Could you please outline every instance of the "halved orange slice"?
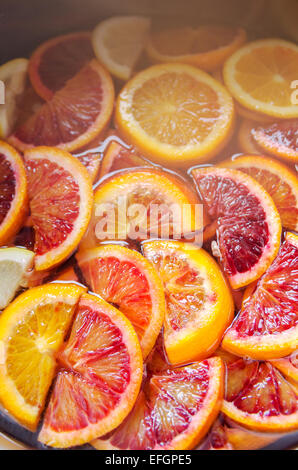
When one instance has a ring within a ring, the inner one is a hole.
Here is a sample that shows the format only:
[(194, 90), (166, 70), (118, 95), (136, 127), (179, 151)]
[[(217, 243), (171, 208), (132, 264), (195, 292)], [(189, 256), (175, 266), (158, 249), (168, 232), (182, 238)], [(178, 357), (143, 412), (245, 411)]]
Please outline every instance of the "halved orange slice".
[(288, 120), (266, 124), (255, 125), (251, 130), (252, 137), (256, 142), (258, 146), (268, 153), (293, 162), (298, 162), (298, 119)]
[(241, 171), (251, 176), (261, 184), (271, 196), (279, 212), (283, 227), (291, 230), (298, 231), (298, 181), (297, 177), (288, 167), (277, 161), (267, 157), (246, 155), (240, 156), (231, 160), (226, 160), (219, 165), (228, 168), (233, 168)]
[(0, 246), (5, 244), (12, 237), (17, 233), (24, 221), (28, 212), (27, 182), (25, 168), (22, 159), (16, 150), (6, 143), (0, 140)]
[(70, 337), (59, 357), (62, 368), (58, 374), (45, 415), (45, 419), (38, 439), (46, 445), (63, 448), (80, 445), (113, 430), (121, 423), (131, 410), (139, 393), (143, 372), (142, 354), (136, 334), (131, 324), (123, 314), (100, 298), (89, 294), (83, 294), (80, 300)]
[(39, 147), (26, 151), (25, 158), (29, 191), (30, 205), (32, 222), (35, 233), (34, 251), (36, 255), (35, 260), (35, 266), (38, 271), (51, 268), (65, 260), (76, 248), (84, 234), (90, 220), (92, 209), (93, 195), (92, 184), (86, 169), (77, 159), (65, 151), (48, 147)]
[(1, 350), (0, 373), (0, 400), (3, 405), (13, 417), (32, 430), (36, 429), (56, 367), (55, 355), (60, 348), (70, 326), (76, 304), (84, 291), (84, 287), (61, 283), (57, 284), (53, 283), (30, 289), (19, 296), (5, 309), (0, 318), (0, 344)]
[(74, 151), (91, 142), (107, 125), (111, 117), (114, 101), (114, 89), (112, 80), (109, 73), (94, 59), (86, 65), (58, 91), (54, 95), (50, 101), (45, 104), (23, 124), (18, 127), (8, 140), (17, 148), (22, 151), (37, 146), (44, 145), (57, 147), (69, 151)]
[(297, 350), (298, 346), (298, 313), (297, 309), (298, 295), (298, 279), (297, 275), (298, 263), (298, 236), (287, 232), (285, 240), (281, 247), (277, 257), (264, 275), (258, 282), (255, 290), (245, 301), (239, 314), (230, 328), (224, 336), (222, 344), (223, 348), (235, 354), (252, 357), (258, 359), (276, 359), (288, 355)]
[(148, 355), (155, 343), (163, 324), (165, 312), (165, 301), (162, 283), (150, 262), (139, 253), (123, 246), (115, 245), (104, 245), (78, 254), (77, 259), (84, 278), (91, 290), (119, 309), (131, 322), (135, 329), (140, 342), (144, 359)]
[(235, 52), (225, 63), (223, 73), (226, 86), (235, 99), (248, 109), (266, 114), (273, 117), (282, 118), (298, 118), (298, 113), (297, 106), (292, 101), (291, 96), (293, 92), (290, 84), (298, 77), (298, 45), (281, 39), (264, 39), (249, 43)]
[(205, 361), (174, 369), (169, 368), (159, 374), (155, 374), (148, 378), (131, 413), (115, 432), (92, 442), (93, 447), (102, 450), (181, 450), (194, 448), (210, 427), (217, 415), (221, 404), (223, 393), (223, 364), (219, 358), (212, 358)]
[(163, 64), (150, 67), (134, 76), (124, 87), (118, 97), (115, 116), (115, 121), (120, 131), (128, 142), (139, 148), (144, 155), (159, 163), (169, 166), (187, 167), (193, 164), (207, 160), (217, 153), (227, 143), (233, 129), (234, 117), (233, 101), (226, 89), (209, 75), (192, 66), (181, 64)]
[(148, 241), (143, 244), (144, 255), (151, 261), (157, 270), (164, 285), (167, 306), (164, 330), (165, 349), (169, 360), (172, 364), (181, 364), (209, 357), (219, 344), (223, 333), (233, 319), (234, 308), (232, 297), (223, 275), (216, 263), (209, 254), (193, 245), (179, 242), (163, 241)]
[(91, 42), (91, 34), (88, 32), (78, 32), (55, 37), (41, 44), (34, 52), (30, 58), (29, 65), (29, 76), (32, 84), (35, 90), (44, 100), (49, 101), (57, 91), (64, 87), (67, 81), (73, 77), (89, 61), (94, 57)]
[[(168, 238), (175, 235), (180, 239), (201, 228), (203, 222), (202, 218), (196, 209), (196, 204), (200, 204), (196, 194), (187, 184), (185, 180), (169, 172), (163, 171), (157, 168), (135, 168), (117, 172), (101, 182), (95, 191), (94, 198), (93, 216), (87, 232), (81, 244), (81, 250), (91, 248), (106, 240), (124, 240), (128, 238), (132, 240), (142, 240), (155, 237)], [(180, 213), (184, 214), (180, 225), (178, 218)]]
[(212, 71), (221, 66), (230, 55), (243, 45), (246, 39), (246, 33), (244, 29), (238, 28), (208, 25), (210, 26), (200, 26), (197, 28), (185, 27), (169, 29), (154, 33), (150, 35), (146, 50), (149, 57), (153, 62), (162, 63), (167, 63), (172, 62), (193, 65), (207, 71)]
[(237, 423), (249, 429), (270, 432), (285, 432), (298, 429), (298, 397), (294, 389), (280, 373), (268, 362), (261, 362), (244, 359), (231, 355), (225, 355), (222, 358), (226, 364), (227, 376), (227, 382), (225, 398), (222, 408), (223, 413)]
[(214, 252), (220, 259), (233, 289), (237, 289), (246, 285), (259, 278), (270, 265), (277, 253), (280, 245), (281, 229), (280, 217), (271, 197), (259, 183), (251, 177), (237, 170), (211, 167), (209, 168), (194, 168), (191, 172), (205, 205), (210, 218), (217, 221), (217, 244), (213, 244)]

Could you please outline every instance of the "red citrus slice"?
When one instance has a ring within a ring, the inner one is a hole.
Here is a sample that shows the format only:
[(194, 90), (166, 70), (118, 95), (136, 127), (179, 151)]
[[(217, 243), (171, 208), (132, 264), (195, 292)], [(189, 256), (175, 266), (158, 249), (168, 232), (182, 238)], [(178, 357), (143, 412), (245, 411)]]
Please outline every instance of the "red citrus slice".
[(152, 375), (146, 382), (131, 413), (115, 432), (91, 443), (98, 449), (145, 450), (175, 450), (192, 449), (207, 432), (218, 413), (223, 393), (223, 372), (222, 363), (219, 358), (212, 358), (205, 361), (193, 364), (182, 368), (168, 369), (159, 374)]
[(54, 146), (69, 151), (73, 151), (89, 143), (106, 127), (112, 113), (114, 98), (114, 90), (111, 78), (107, 71), (94, 59), (86, 65), (58, 91), (49, 102), (45, 104), (23, 124), (17, 128), (9, 139), (12, 144), (21, 151), (41, 145)]
[(48, 147), (39, 147), (27, 151), (25, 155), (29, 192), (31, 214), (35, 235), (34, 251), (36, 255), (35, 264), (37, 270), (46, 270), (64, 261), (75, 249), (79, 243), (87, 227), (91, 217), (93, 194), (91, 182), (87, 171), (76, 158), (64, 151)]
[(281, 232), (281, 221), (276, 208), (271, 198), (262, 186), (251, 177), (237, 170), (217, 168), (197, 168), (192, 170), (192, 175), (207, 209), (210, 218), (217, 221), (217, 250), (226, 273), (234, 290), (246, 285), (259, 278), (271, 264), (279, 249)]
[(240, 156), (232, 160), (227, 160), (221, 163), (220, 166), (237, 169), (251, 176), (261, 184), (271, 196), (279, 212), (283, 227), (292, 230), (298, 231), (298, 180), (296, 175), (283, 164), (267, 157), (256, 156), (247, 155), (249, 156)]
[(278, 157), (293, 161), (298, 163), (298, 119), (293, 120), (289, 120), (254, 126), (251, 131), (251, 135), (258, 145), (266, 152), (274, 155)]
[(249, 429), (253, 429), (268, 432), (280, 432), (298, 429), (298, 398), (296, 392), (280, 373), (268, 362), (261, 362), (244, 359), (231, 355), (226, 355), (223, 358), (226, 363), (227, 371), (227, 384), (225, 398), (222, 408), (223, 413), (236, 422)]
[(143, 157), (139, 155), (130, 148), (125, 147), (116, 141), (112, 141), (107, 148), (104, 154), (101, 164), (100, 174), (100, 178), (109, 173), (123, 169), (127, 168), (152, 166), (151, 162)]
[(252, 357), (258, 359), (273, 359), (282, 357), (290, 354), (298, 349), (298, 313), (297, 309), (298, 295), (298, 237), (288, 232), (278, 255), (268, 270), (258, 282), (255, 291), (244, 301), (242, 309), (232, 325), (225, 335), (222, 344), (223, 348), (235, 354)]
[(56, 37), (49, 40), (40, 45), (34, 52), (31, 57), (29, 63), (29, 76), (32, 84), (36, 92), (44, 99), (48, 101), (53, 97), (54, 93), (64, 87), (67, 81), (73, 77), (86, 63), (94, 57), (91, 41), (91, 34), (87, 32), (78, 32)]
[(278, 359), (277, 359), (270, 361), (275, 367), (281, 371), (283, 375), (285, 375), (288, 379), (293, 381), (297, 383), (298, 385), (298, 353), (296, 352), (291, 355), (291, 356)]
[(44, 422), (38, 439), (45, 444), (54, 447), (64, 448), (83, 444), (116, 428), (132, 409), (138, 395), (142, 378), (142, 355), (136, 334), (130, 322), (116, 309), (94, 295), (85, 294), (81, 297), (69, 340), (59, 356), (60, 361), (63, 367), (58, 374), (45, 416)]
[(27, 185), (25, 168), (22, 160), (18, 152), (9, 145), (2, 141), (0, 141), (0, 245), (4, 245), (7, 241), (17, 233), (23, 223), (28, 212)]
[(92, 291), (98, 294), (108, 302), (115, 306), (130, 320), (136, 331), (142, 348), (144, 359), (148, 355), (154, 345), (163, 323), (165, 311), (165, 302), (163, 286), (155, 270), (147, 259), (137, 252), (120, 245), (107, 245), (88, 250), (76, 256), (85, 281)]

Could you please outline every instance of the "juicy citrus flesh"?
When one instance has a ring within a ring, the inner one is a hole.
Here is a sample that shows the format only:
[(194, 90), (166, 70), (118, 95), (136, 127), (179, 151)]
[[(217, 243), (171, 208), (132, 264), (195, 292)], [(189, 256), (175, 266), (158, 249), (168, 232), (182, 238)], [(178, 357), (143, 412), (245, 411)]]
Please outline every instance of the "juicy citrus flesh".
[(298, 429), (298, 398), (294, 389), (288, 381), (268, 362), (260, 362), (229, 355), (223, 357), (227, 368), (227, 381), (225, 397), (222, 409), (223, 413), (236, 422), (249, 429), (253, 429), (265, 431), (279, 432)]
[(84, 65), (94, 57), (91, 42), (91, 35), (87, 32), (70, 34), (56, 37), (40, 45), (34, 52), (29, 61), (29, 76), (32, 84), (35, 90), (41, 97), (47, 101), (51, 99), (54, 93), (63, 88), (67, 81), (73, 77)]
[(251, 135), (257, 143), (264, 151), (281, 158), (295, 162), (298, 162), (298, 119), (288, 120), (276, 122), (265, 125), (254, 126), (251, 131)]
[(297, 336), (298, 328), (297, 324), (298, 320), (296, 307), (297, 303), (298, 238), (293, 234), (287, 234), (286, 239), (283, 243), (277, 256), (267, 271), (258, 282), (255, 290), (250, 297), (246, 299), (239, 314), (231, 327), (224, 336), (222, 344), (223, 348), (233, 353), (258, 359), (274, 359), (288, 355), (297, 350), (298, 340)]
[[(181, 229), (180, 238), (191, 235), (195, 230), (199, 230), (203, 219), (197, 216), (195, 206), (199, 201), (194, 191), (188, 187), (183, 179), (168, 172), (153, 168), (135, 168), (125, 170), (115, 173), (108, 178), (103, 180), (94, 193), (94, 206), (92, 220), (87, 233), (81, 245), (82, 249), (89, 248), (105, 240), (121, 240), (129, 238), (133, 240), (140, 240), (148, 238), (159, 237), (167, 238), (173, 236), (175, 228), (174, 223), (178, 208), (182, 214), (184, 204), (187, 208)], [(107, 209), (114, 209), (108, 212), (113, 215), (106, 215)], [(138, 205), (142, 205), (139, 211)]]
[(127, 140), (138, 147), (142, 152), (154, 161), (172, 166), (179, 161), (179, 165), (186, 165), (199, 160), (205, 160), (213, 155), (228, 139), (233, 126), (233, 120), (234, 112), (231, 98), (222, 85), (205, 73), (191, 66), (180, 64), (164, 64), (151, 67), (138, 74), (128, 82), (118, 97), (115, 119), (120, 132), (124, 134)]
[(37, 269), (42, 270), (50, 268), (66, 259), (78, 245), (88, 225), (91, 215), (93, 195), (91, 181), (86, 170), (76, 158), (64, 151), (47, 147), (38, 147), (26, 152), (25, 156), (29, 193), (31, 216), (35, 234), (34, 250), (36, 254), (35, 264)]
[[(216, 358), (212, 358), (205, 361), (174, 369), (170, 367), (159, 374), (157, 373), (148, 378), (131, 413), (115, 432), (91, 443), (98, 449), (159, 450), (192, 449), (208, 429), (217, 414), (223, 391), (223, 375), (222, 363)], [(216, 396), (217, 402), (213, 401)]]
[(55, 354), (60, 348), (71, 323), (76, 303), (85, 289), (81, 287), (62, 284), (50, 284), (32, 289), (20, 295), (2, 314), (0, 324), (0, 339), (3, 358), (0, 369), (0, 381), (1, 385), (0, 398), (3, 405), (15, 418), (30, 429), (36, 429), (56, 367)]
[(211, 355), (221, 340), (221, 336), (233, 318), (233, 301), (229, 289), (219, 268), (213, 259), (203, 250), (191, 245), (177, 242), (164, 241), (153, 241), (143, 243), (143, 254), (151, 261), (157, 270), (164, 286), (167, 307), (164, 328), (164, 336), (165, 348), (170, 363), (175, 364), (187, 363), (193, 360), (203, 359)]
[(4, 245), (12, 237), (18, 232), (24, 221), (28, 211), (27, 186), (25, 168), (22, 160), (18, 152), (9, 145), (2, 141), (0, 141), (0, 245)]
[(163, 324), (165, 308), (163, 286), (157, 274), (148, 261), (138, 253), (125, 247), (117, 245), (105, 245), (83, 253), (77, 256), (79, 266), (85, 280), (92, 291), (98, 294), (108, 302), (117, 307), (131, 322), (138, 336), (143, 353), (143, 358), (147, 357), (154, 345)]
[(298, 55), (298, 48), (296, 44), (277, 39), (265, 39), (256, 41), (248, 44), (237, 51), (227, 60), (224, 66), (224, 80), (227, 87), (232, 94), (243, 106), (255, 111), (279, 118), (293, 118), (297, 117), (297, 107), (292, 103), (291, 96), (292, 94), (291, 83), (296, 79), (298, 71), (297, 59)]
[(246, 34), (244, 30), (240, 28), (232, 28), (216, 26), (203, 26), (196, 28), (185, 27), (183, 28), (174, 28), (151, 34), (149, 42), (147, 46), (147, 53), (151, 59), (155, 62), (163, 63), (172, 61), (194, 65), (206, 71), (211, 71), (221, 66), (226, 59), (230, 55), (245, 42)]
[(274, 366), (275, 367), (281, 371), (283, 375), (293, 380), (293, 381), (298, 383), (298, 368), (297, 353), (292, 356), (286, 357), (278, 359), (272, 360), (271, 362)]
[(21, 150), (42, 145), (57, 147), (70, 151), (76, 150), (94, 139), (106, 126), (111, 116), (114, 97), (114, 90), (111, 78), (103, 67), (94, 59), (86, 65), (58, 91), (49, 102), (45, 104), (23, 124), (16, 129), (10, 139), (11, 143)]
[(275, 160), (266, 157), (248, 156), (242, 156), (228, 161), (224, 161), (220, 166), (237, 169), (249, 175), (258, 181), (266, 190), (272, 198), (277, 208), (280, 215), (283, 227), (292, 230), (298, 230), (298, 187), (297, 176), (284, 165)]
[(199, 168), (192, 170), (192, 174), (211, 219), (217, 220), (217, 241), (224, 269), (233, 289), (237, 289), (250, 283), (261, 276), (269, 266), (276, 255), (279, 248), (281, 232), (281, 221), (273, 201), (267, 192), (252, 178), (237, 170), (227, 170), (219, 168)]
[(98, 297), (85, 293), (81, 297), (69, 339), (59, 355), (58, 359), (61, 366), (46, 412), (43, 426), (39, 435), (39, 440), (45, 444), (55, 447), (69, 447), (83, 444), (112, 430), (119, 425), (131, 410), (139, 392), (142, 378), (142, 354), (136, 334), (130, 322), (117, 310)]

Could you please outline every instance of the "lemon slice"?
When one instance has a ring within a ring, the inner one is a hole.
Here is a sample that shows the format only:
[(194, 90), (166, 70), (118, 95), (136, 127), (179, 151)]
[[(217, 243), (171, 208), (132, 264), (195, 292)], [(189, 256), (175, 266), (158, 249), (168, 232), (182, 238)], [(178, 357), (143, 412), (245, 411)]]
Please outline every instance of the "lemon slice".
[(24, 249), (11, 247), (13, 248), (4, 248), (0, 249), (0, 309), (4, 309), (8, 305), (15, 295), (16, 291), (21, 287), (26, 287), (26, 276), (33, 267), (34, 253), (31, 251)]
[(134, 68), (144, 48), (149, 32), (151, 22), (149, 18), (141, 16), (124, 16), (120, 17), (113, 17), (99, 23), (95, 29), (92, 36), (92, 41), (95, 54), (99, 60), (103, 63), (112, 74), (118, 78), (124, 80), (128, 80), (132, 74)]
[(11, 132), (16, 119), (16, 115), (17, 97), (21, 95), (25, 89), (27, 73), (28, 63), (27, 59), (20, 58), (9, 61), (0, 67), (0, 80), (4, 83), (5, 99), (5, 103), (0, 105), (0, 138), (6, 138)]

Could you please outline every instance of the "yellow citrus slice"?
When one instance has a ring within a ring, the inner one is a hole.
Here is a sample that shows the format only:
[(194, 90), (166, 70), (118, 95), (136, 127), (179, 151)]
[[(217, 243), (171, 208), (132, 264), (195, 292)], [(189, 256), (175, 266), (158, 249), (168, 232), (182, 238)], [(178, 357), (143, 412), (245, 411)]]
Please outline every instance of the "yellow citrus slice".
[(33, 268), (34, 256), (33, 252), (22, 248), (10, 247), (8, 248), (0, 248), (0, 270), (1, 274), (0, 285), (0, 310), (4, 309), (10, 302), (13, 298), (15, 294), (20, 287), (25, 287), (27, 283), (27, 277)]
[(119, 16), (110, 18), (99, 23), (93, 32), (92, 38), (92, 42), (95, 54), (101, 63), (115, 76), (120, 79), (125, 80), (129, 79), (140, 56), (145, 46), (151, 23), (150, 18), (142, 16)]
[(271, 196), (279, 212), (283, 226), (290, 230), (298, 231), (298, 180), (296, 175), (285, 165), (273, 159), (267, 157), (247, 155), (249, 156), (240, 156), (231, 160), (227, 160), (221, 163), (220, 166), (237, 169), (251, 176), (261, 184)]
[(81, 253), (77, 255), (78, 264), (85, 280), (92, 291), (98, 294), (108, 302), (115, 306), (130, 320), (136, 331), (140, 342), (144, 358), (148, 356), (155, 343), (163, 324), (165, 312), (165, 301), (162, 283), (151, 263), (138, 252), (119, 245), (112, 244), (98, 247)]
[(54, 375), (56, 367), (55, 354), (60, 348), (70, 325), (76, 304), (85, 289), (79, 286), (61, 283), (57, 284), (52, 283), (31, 289), (20, 295), (5, 309), (0, 318), (0, 349), (1, 353), (0, 370), (0, 401), (12, 416), (30, 429), (36, 429), (40, 415), (43, 409), (47, 393)]
[(246, 45), (234, 53), (226, 62), (224, 66), (224, 81), (229, 91), (238, 102), (248, 109), (275, 117), (280, 118), (293, 118), (298, 117), (298, 111), (297, 106), (291, 101), (293, 90), (291, 87), (292, 82), (297, 79), (298, 73), (298, 45), (281, 39), (265, 39), (252, 42)]
[(13, 127), (17, 120), (18, 114), (18, 100), (22, 95), (25, 89), (27, 75), (28, 63), (28, 59), (19, 58), (10, 61), (0, 66), (0, 79), (4, 86), (3, 92), (4, 104), (0, 99), (0, 138), (5, 138), (9, 136), (13, 129)]
[(191, 66), (183, 64), (164, 64), (153, 66), (139, 73), (125, 85), (118, 97), (116, 108), (115, 121), (120, 131), (128, 141), (137, 147), (154, 161), (170, 166), (188, 166), (193, 163), (207, 160), (217, 153), (226, 143), (230, 136), (233, 128), (234, 110), (232, 98), (224, 87), (209, 75)]
[(153, 62), (160, 63), (172, 62), (183, 63), (196, 66), (207, 71), (212, 71), (221, 66), (230, 55), (243, 45), (246, 39), (246, 33), (244, 29), (240, 28), (217, 26), (201, 26), (197, 28), (185, 27), (168, 29), (153, 33), (149, 37), (146, 50), (149, 57)]
[(223, 275), (218, 266), (209, 254), (193, 245), (180, 242), (162, 241), (148, 241), (143, 244), (144, 255), (151, 261), (157, 270), (164, 285), (167, 306), (164, 330), (165, 349), (169, 360), (172, 364), (181, 364), (209, 357), (219, 344), (223, 333), (232, 320), (234, 309), (232, 297)]

